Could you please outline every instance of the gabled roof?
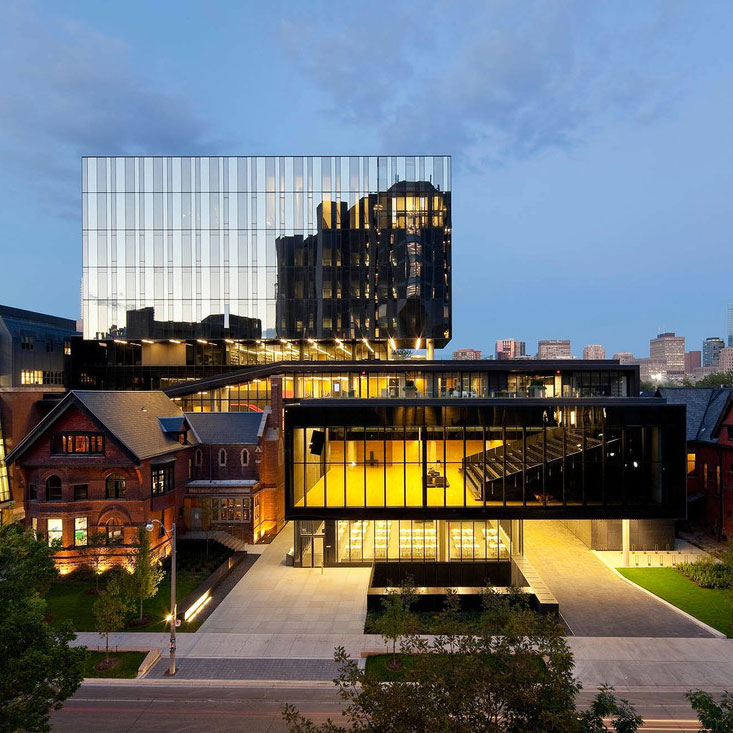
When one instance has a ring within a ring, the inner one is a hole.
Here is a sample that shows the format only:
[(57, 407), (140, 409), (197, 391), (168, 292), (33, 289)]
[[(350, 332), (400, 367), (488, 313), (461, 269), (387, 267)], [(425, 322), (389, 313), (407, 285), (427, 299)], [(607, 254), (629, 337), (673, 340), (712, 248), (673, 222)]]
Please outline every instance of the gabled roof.
[(733, 388), (669, 388), (663, 387), (658, 389), (658, 394), (666, 399), (669, 404), (684, 404), (687, 408), (687, 441), (710, 442), (717, 442), (716, 434), (716, 428), (724, 416), (728, 404), (733, 393)]
[(183, 448), (178, 441), (178, 434), (164, 432), (160, 419), (175, 417), (182, 421), (183, 414), (179, 406), (160, 391), (117, 391), (75, 390), (68, 393), (64, 399), (41, 420), (38, 424), (7, 456), (7, 462), (13, 462), (33, 444), (37, 438), (57, 420), (66, 410), (75, 405), (85, 412), (116, 439), (137, 462)]
[(185, 413), (186, 419), (199, 443), (212, 444), (256, 444), (264, 429), (269, 411), (263, 412), (191, 412)]

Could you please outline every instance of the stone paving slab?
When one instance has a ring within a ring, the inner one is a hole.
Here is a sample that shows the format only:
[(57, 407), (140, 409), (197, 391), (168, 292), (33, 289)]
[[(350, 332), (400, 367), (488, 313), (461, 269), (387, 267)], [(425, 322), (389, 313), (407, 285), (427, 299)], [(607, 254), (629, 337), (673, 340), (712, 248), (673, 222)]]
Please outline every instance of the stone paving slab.
[[(217, 680), (270, 680), (331, 681), (338, 676), (338, 665), (331, 659), (259, 658), (186, 658), (177, 663), (176, 679)], [(147, 679), (164, 679), (168, 668), (168, 658), (162, 658), (148, 674)]]
[(706, 629), (619, 577), (609, 568), (585, 545), (558, 521), (534, 520), (524, 522), (525, 554), (558, 601), (560, 613), (573, 635), (581, 637), (691, 637), (708, 638), (712, 636)]

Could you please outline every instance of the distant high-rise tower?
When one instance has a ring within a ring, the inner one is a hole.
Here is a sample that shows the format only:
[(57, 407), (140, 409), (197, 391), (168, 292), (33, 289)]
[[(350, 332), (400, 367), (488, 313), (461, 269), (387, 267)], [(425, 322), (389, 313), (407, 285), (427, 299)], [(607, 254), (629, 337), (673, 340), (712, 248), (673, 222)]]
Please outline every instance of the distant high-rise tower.
[(704, 340), (702, 352), (702, 366), (717, 366), (719, 361), (719, 356), (721, 349), (725, 347), (725, 341), (719, 337), (709, 337)]
[(499, 339), (496, 343), (496, 359), (501, 360), (514, 359), (525, 356), (525, 342), (514, 339)]
[(583, 360), (605, 360), (606, 356), (605, 348), (602, 345), (594, 344), (584, 346), (583, 355)]
[(684, 378), (685, 368), (685, 337), (677, 337), (674, 332), (665, 332), (650, 340), (650, 362), (658, 365), (666, 374), (667, 379), (680, 381)]
[(453, 360), (482, 360), (482, 351), (473, 349), (459, 349), (454, 351), (452, 355)]
[(733, 347), (733, 303), (728, 303), (728, 347)]
[(620, 364), (626, 364), (636, 362), (633, 353), (629, 352), (618, 352), (613, 355), (613, 360), (618, 360)]
[(538, 346), (537, 359), (571, 359), (571, 343), (569, 339), (561, 340), (542, 340), (538, 341)]
[(685, 374), (691, 374), (697, 369), (701, 367), (701, 351), (697, 350), (693, 350), (685, 353)]

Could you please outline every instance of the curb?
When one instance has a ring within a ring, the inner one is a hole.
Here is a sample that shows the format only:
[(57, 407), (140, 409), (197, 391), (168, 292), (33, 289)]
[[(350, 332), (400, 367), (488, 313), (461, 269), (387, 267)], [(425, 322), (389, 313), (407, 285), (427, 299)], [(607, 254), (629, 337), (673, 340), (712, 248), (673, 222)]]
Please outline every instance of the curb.
[(729, 639), (727, 635), (712, 627), (671, 603), (657, 595), (630, 580), (623, 575), (615, 568), (610, 568), (618, 577), (666, 606), (707, 631), (716, 638)]

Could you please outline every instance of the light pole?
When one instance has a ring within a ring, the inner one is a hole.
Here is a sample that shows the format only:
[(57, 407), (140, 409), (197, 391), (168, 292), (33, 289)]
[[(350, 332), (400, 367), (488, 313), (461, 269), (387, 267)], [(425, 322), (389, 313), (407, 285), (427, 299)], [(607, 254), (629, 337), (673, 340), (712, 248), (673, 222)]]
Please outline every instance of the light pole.
[(159, 524), (163, 530), (165, 534), (171, 538), (171, 601), (170, 599), (171, 608), (169, 655), (170, 659), (168, 675), (173, 677), (176, 672), (176, 631), (177, 613), (176, 590), (176, 523), (172, 523), (170, 533), (161, 521), (156, 519), (151, 519), (146, 523), (145, 528), (148, 532), (152, 531), (155, 523)]

